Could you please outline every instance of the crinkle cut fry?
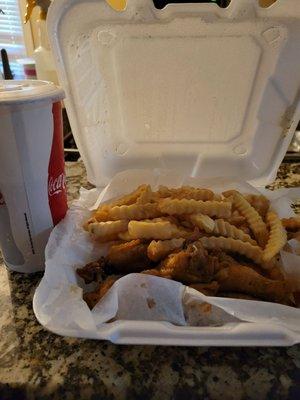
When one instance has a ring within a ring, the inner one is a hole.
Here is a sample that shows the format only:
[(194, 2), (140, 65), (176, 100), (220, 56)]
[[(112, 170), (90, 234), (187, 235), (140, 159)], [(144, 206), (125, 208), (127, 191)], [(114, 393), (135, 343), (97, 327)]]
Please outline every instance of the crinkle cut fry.
[(175, 238), (187, 237), (187, 236), (191, 235), (191, 232), (178, 227), (177, 225), (169, 221), (165, 220), (156, 221), (154, 220), (147, 220), (137, 221), (131, 220), (128, 225), (128, 229), (129, 235), (133, 238), (151, 239), (164, 240)]
[(227, 221), (223, 219), (218, 219), (214, 220), (207, 215), (199, 214), (192, 214), (185, 217), (202, 230), (203, 230), (207, 233), (211, 233), (215, 235), (218, 235), (226, 237), (230, 237), (234, 239), (238, 239), (247, 242), (257, 246), (257, 242), (251, 238), (251, 236), (246, 233), (241, 229), (239, 229)]
[(130, 236), (130, 235), (128, 231), (128, 230), (124, 232), (120, 232), (118, 235), (118, 239), (122, 240), (123, 241), (129, 242), (130, 241), (134, 239)]
[(262, 255), (263, 253), (261, 248), (257, 246), (254, 246), (248, 242), (244, 242), (240, 240), (230, 238), (220, 237), (203, 237), (199, 239), (205, 248), (212, 249), (220, 249), (226, 251), (234, 252), (243, 255), (259, 264), (261, 263), (262, 259)]
[(145, 188), (138, 197), (136, 201), (137, 204), (142, 204), (153, 203), (157, 201), (158, 200), (158, 196), (156, 192), (153, 192), (150, 185), (147, 185)]
[(111, 208), (117, 206), (127, 205), (131, 205), (134, 204), (143, 193), (148, 190), (150, 186), (146, 184), (142, 184), (136, 189), (130, 193), (123, 196), (108, 203), (104, 204), (99, 208)]
[(251, 206), (255, 208), (258, 213), (264, 218), (266, 215), (269, 209), (270, 205), (270, 200), (268, 199), (263, 195), (262, 195), (249, 194), (244, 196)]
[(232, 189), (224, 191), (223, 190), (222, 195), (226, 198), (232, 197), (236, 194), (242, 194), (239, 191)]
[(87, 229), (85, 230), (88, 230), (88, 225), (92, 222), (106, 222), (110, 220), (108, 212), (108, 208), (104, 208), (104, 207), (100, 209), (99, 209), (94, 212), (93, 216), (88, 222)]
[(183, 186), (180, 188), (169, 188), (165, 186), (160, 186), (158, 190), (158, 193), (161, 198), (184, 199), (190, 199), (207, 201), (208, 200), (213, 200), (215, 195), (213, 191), (205, 188), (197, 188), (189, 186)]
[(264, 195), (254, 194), (248, 194), (242, 195), (239, 191), (235, 190), (228, 190), (222, 193), (225, 198), (233, 197), (236, 193), (237, 194), (244, 197), (249, 203), (252, 207), (254, 207), (257, 212), (263, 217), (265, 217), (270, 205), (270, 200), (265, 197)]
[(261, 217), (258, 213), (249, 203), (243, 196), (236, 192), (233, 196), (233, 203), (234, 205), (242, 215), (244, 215), (258, 243), (261, 247), (265, 246), (268, 236), (268, 232), (267, 227)]
[(232, 213), (232, 215), (230, 217), (226, 219), (231, 225), (236, 225), (234, 226), (240, 227), (240, 226), (245, 224), (246, 222), (246, 218), (240, 214), (237, 210), (233, 210)]
[(124, 220), (118, 220), (118, 221), (96, 222), (91, 223), (88, 225), (88, 229), (89, 233), (93, 235), (95, 238), (104, 239), (118, 233), (126, 231), (128, 227), (128, 221)]
[(201, 214), (197, 213), (199, 214), (195, 214), (187, 215), (186, 218), (189, 221), (194, 225), (203, 230), (207, 233), (212, 233), (214, 230), (215, 226), (215, 222), (212, 218), (207, 215)]
[(209, 216), (213, 216), (223, 218), (229, 218), (231, 215), (231, 209), (232, 205), (231, 202), (205, 201), (189, 199), (171, 199), (167, 198), (159, 201), (158, 206), (159, 210), (163, 213), (171, 215), (179, 214), (191, 214), (200, 213), (205, 214)]
[(149, 191), (149, 185), (144, 184), (142, 185), (141, 185), (136, 189), (132, 192), (121, 197), (104, 204), (100, 205), (98, 209), (95, 211), (94, 215), (94, 219), (97, 221), (101, 222), (105, 222), (110, 220), (109, 211), (111, 208), (120, 206), (124, 205), (128, 206), (133, 204), (142, 196), (144, 192)]
[(224, 236), (225, 237), (229, 237), (234, 239), (238, 239), (244, 242), (248, 242), (255, 246), (257, 246), (257, 242), (254, 240), (247, 234), (242, 230), (238, 228), (226, 221), (222, 219), (217, 219), (216, 221), (215, 219), (215, 224), (213, 232), (213, 234), (218, 235)]
[(263, 261), (268, 262), (283, 248), (287, 241), (287, 235), (285, 230), (278, 216), (275, 212), (270, 211), (267, 215), (267, 221), (270, 227), (270, 233), (268, 241), (263, 253)]
[(134, 204), (126, 206), (127, 205), (120, 206), (116, 206), (112, 208), (108, 211), (108, 217), (112, 220), (120, 220), (124, 219), (133, 220), (141, 220), (151, 218), (155, 218), (161, 216), (161, 212), (158, 208), (156, 203), (150, 203), (146, 204)]

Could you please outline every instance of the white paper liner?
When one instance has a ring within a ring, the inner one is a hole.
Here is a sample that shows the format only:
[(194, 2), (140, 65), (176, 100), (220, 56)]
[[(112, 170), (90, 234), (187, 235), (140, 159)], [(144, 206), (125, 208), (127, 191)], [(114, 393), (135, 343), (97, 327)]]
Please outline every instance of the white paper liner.
[[(291, 331), (300, 333), (300, 310), (290, 307), (266, 302), (241, 300), (206, 296), (175, 281), (148, 275), (130, 274), (118, 280), (91, 312), (82, 298), (82, 292), (88, 288), (76, 274), (77, 268), (97, 259), (106, 252), (106, 246), (96, 245), (82, 228), (83, 223), (100, 203), (121, 195), (135, 189), (138, 184), (149, 183), (154, 188), (161, 184), (173, 187), (184, 185), (205, 186), (217, 191), (235, 189), (248, 193), (259, 193), (255, 188), (246, 183), (221, 179), (202, 180), (198, 178), (186, 178), (175, 172), (166, 171), (130, 170), (117, 174), (102, 192), (98, 189), (87, 190), (81, 189), (79, 199), (73, 203), (65, 218), (52, 232), (46, 250), (46, 265), (45, 274), (36, 291), (34, 302), (34, 310), (40, 322), (47, 328), (56, 332), (71, 332), (83, 337), (85, 331), (98, 338), (97, 333), (102, 325), (112, 320), (165, 321), (181, 326), (189, 324), (196, 326), (219, 326), (243, 321), (273, 324), (282, 326)], [(272, 200), (272, 207), (283, 217), (295, 215), (290, 206), (299, 191), (282, 189), (277, 192), (262, 191)], [(300, 290), (300, 257), (296, 254), (297, 246), (292, 241), (291, 246), (295, 250), (294, 254), (282, 251), (283, 268), (288, 278), (293, 278)], [(204, 302), (212, 305), (210, 312), (205, 311), (205, 307), (198, 307)]]

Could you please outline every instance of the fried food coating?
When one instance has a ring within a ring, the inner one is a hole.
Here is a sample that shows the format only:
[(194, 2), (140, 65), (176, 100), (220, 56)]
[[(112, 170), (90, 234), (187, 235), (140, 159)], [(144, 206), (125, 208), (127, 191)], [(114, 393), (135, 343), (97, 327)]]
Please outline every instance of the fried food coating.
[(196, 283), (189, 285), (192, 288), (202, 293), (207, 296), (214, 296), (218, 293), (219, 287), (219, 285), (217, 281), (213, 281), (210, 283)]
[(207, 252), (199, 241), (197, 241), (188, 245), (187, 248), (176, 253), (171, 254), (159, 264), (158, 268), (150, 270), (143, 271), (143, 273), (150, 274), (176, 280), (188, 284), (200, 282), (210, 282), (214, 274), (216, 261), (214, 257), (210, 257)]
[(147, 251), (148, 245), (140, 240), (136, 239), (131, 241), (120, 244), (112, 245), (109, 249), (108, 254), (106, 259), (109, 265), (111, 265), (116, 272), (125, 273), (139, 272), (142, 271), (149, 266), (150, 262), (149, 258), (147, 256)]
[(108, 276), (104, 281), (100, 283), (99, 287), (95, 290), (91, 292), (88, 292), (83, 295), (83, 298), (87, 304), (90, 309), (93, 309), (95, 306), (104, 296), (112, 286), (120, 277), (121, 276)]
[(292, 295), (290, 286), (288, 282), (284, 280), (276, 281), (269, 279), (261, 275), (249, 267), (235, 264), (227, 268), (220, 270), (215, 276), (216, 281), (220, 284), (220, 291), (242, 293), (264, 300), (285, 304), (290, 304), (291, 302)]
[(246, 294), (242, 293), (230, 292), (219, 292), (218, 295), (218, 297), (222, 297), (235, 299), (250, 300), (263, 301), (260, 299), (256, 298), (253, 296)]
[(293, 232), (300, 231), (300, 217), (298, 216), (294, 217), (288, 218), (283, 218), (281, 221), (284, 228), (288, 231)]
[(84, 267), (76, 269), (76, 273), (83, 279), (86, 284), (88, 284), (92, 282), (97, 282), (102, 275), (103, 275), (105, 266), (105, 260), (103, 256), (102, 258), (97, 261), (92, 262), (85, 265)]
[(165, 258), (166, 257), (175, 250), (182, 248), (183, 244), (184, 244), (185, 240), (184, 238), (173, 238), (175, 239), (165, 240), (160, 240), (158, 241), (152, 240), (149, 245), (147, 249), (147, 254), (149, 258), (153, 261), (157, 262)]

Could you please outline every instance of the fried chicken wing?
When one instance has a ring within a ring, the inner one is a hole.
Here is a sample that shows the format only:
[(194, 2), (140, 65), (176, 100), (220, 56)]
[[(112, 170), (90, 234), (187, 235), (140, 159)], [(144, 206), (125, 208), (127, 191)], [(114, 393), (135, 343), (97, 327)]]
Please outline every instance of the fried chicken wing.
[(264, 300), (285, 304), (290, 304), (291, 302), (292, 294), (290, 286), (286, 280), (276, 281), (269, 279), (261, 275), (251, 268), (241, 265), (231, 265), (230, 267), (223, 269), (216, 274), (215, 278), (220, 286), (220, 291), (229, 292), (234, 292), (243, 293)]
[(210, 282), (214, 274), (216, 258), (208, 256), (208, 252), (203, 247), (199, 240), (188, 245), (186, 249), (178, 252), (170, 254), (167, 258), (160, 263), (157, 269), (144, 271), (142, 273), (150, 274), (176, 280), (188, 284), (200, 282)]
[(300, 242), (300, 231), (296, 231), (298, 232), (287, 232), (287, 234), (288, 240), (295, 239)]
[(95, 306), (104, 296), (112, 286), (121, 276), (110, 276), (100, 283), (99, 287), (95, 290), (91, 292), (85, 293), (83, 296), (83, 298), (91, 310), (95, 307)]
[(219, 289), (219, 285), (217, 281), (213, 281), (210, 283), (197, 283), (189, 285), (192, 288), (202, 293), (207, 296), (215, 296), (217, 293)]
[(157, 268), (151, 268), (153, 269), (148, 269), (141, 272), (144, 274), (151, 275), (168, 279), (172, 279), (172, 271), (161, 270)]
[(273, 268), (271, 268), (268, 272), (268, 277), (273, 280), (282, 281), (285, 279), (282, 270), (278, 264), (276, 263)]
[(125, 273), (139, 272), (145, 269), (150, 265), (150, 261), (147, 255), (147, 251), (148, 245), (143, 243), (138, 239), (128, 242), (111, 246), (108, 253), (107, 258), (107, 262), (113, 267), (116, 272)]
[(230, 292), (219, 292), (218, 295), (218, 297), (232, 298), (235, 299), (252, 300), (261, 301), (263, 300), (256, 298), (253, 296), (246, 294), (242, 293)]
[(300, 217), (298, 216), (294, 217), (288, 218), (283, 218), (281, 221), (284, 228), (288, 231), (293, 232), (300, 231)]
[(160, 269), (163, 271), (172, 271), (172, 278), (180, 281), (189, 283), (196, 282), (208, 282), (211, 280), (214, 273), (214, 260), (208, 257), (208, 253), (203, 247), (201, 243), (197, 241), (189, 245), (186, 250), (182, 250), (181, 252), (170, 255), (166, 260), (161, 263)]
[(97, 261), (86, 264), (84, 267), (76, 269), (76, 273), (83, 279), (86, 284), (88, 284), (92, 282), (97, 282), (102, 275), (103, 275), (105, 266), (105, 260), (103, 257)]

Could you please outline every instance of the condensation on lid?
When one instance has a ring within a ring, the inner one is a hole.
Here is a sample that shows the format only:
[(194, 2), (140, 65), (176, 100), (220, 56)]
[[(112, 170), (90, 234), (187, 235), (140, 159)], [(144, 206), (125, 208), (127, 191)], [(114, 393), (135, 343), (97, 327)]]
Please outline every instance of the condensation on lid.
[(0, 105), (22, 103), (43, 100), (49, 99), (54, 100), (60, 100), (64, 98), (64, 91), (56, 86), (51, 82), (35, 80), (4, 80), (0, 82)]

